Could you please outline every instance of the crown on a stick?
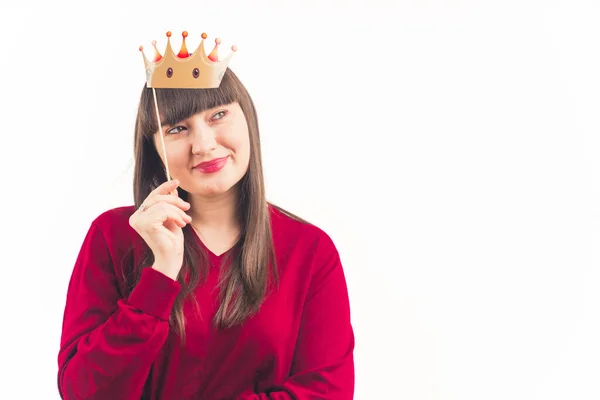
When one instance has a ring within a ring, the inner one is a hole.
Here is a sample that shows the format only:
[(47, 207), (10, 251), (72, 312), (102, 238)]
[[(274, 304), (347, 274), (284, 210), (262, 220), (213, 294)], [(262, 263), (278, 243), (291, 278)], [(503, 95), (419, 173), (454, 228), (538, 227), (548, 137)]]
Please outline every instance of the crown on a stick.
[(169, 30), (166, 35), (168, 39), (164, 55), (161, 55), (156, 46), (156, 41), (151, 42), (156, 52), (152, 62), (147, 59), (142, 46), (138, 47), (144, 59), (147, 87), (152, 88), (215, 88), (219, 86), (229, 63), (233, 55), (237, 50), (237, 46), (231, 46), (232, 52), (223, 60), (218, 59), (218, 48), (221, 42), (219, 38), (215, 38), (215, 46), (211, 53), (206, 55), (204, 41), (207, 37), (207, 33), (201, 33), (202, 40), (197, 49), (193, 53), (189, 53), (186, 46), (187, 31), (182, 32), (183, 40), (180, 51), (177, 55), (173, 52), (170, 41), (171, 33)]

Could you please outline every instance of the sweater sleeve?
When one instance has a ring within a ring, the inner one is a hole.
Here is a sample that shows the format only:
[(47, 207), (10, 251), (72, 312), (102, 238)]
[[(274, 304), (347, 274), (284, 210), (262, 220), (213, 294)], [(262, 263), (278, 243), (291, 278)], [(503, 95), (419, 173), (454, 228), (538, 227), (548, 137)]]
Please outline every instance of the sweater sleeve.
[(168, 318), (180, 288), (179, 283), (151, 268), (144, 268), (140, 280), (128, 298), (121, 297), (113, 263), (104, 235), (98, 226), (93, 223), (86, 236), (76, 261), (68, 287), (58, 359), (58, 388), (61, 398), (67, 400), (84, 399), (139, 399), (151, 367), (169, 332)]
[(320, 399), (343, 400), (352, 400), (354, 395), (355, 376), (353, 355), (355, 340), (351, 323), (348, 291), (344, 273), (338, 253), (330, 239), (326, 236), (320, 247), (316, 267), (305, 302), (290, 376), (281, 386), (266, 393), (244, 393), (235, 400), (313, 400)]

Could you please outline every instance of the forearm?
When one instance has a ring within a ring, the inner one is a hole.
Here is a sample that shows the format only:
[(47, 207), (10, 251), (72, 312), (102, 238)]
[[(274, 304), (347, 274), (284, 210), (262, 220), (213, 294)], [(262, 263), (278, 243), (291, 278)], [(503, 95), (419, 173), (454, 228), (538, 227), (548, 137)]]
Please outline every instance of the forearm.
[[(140, 398), (148, 372), (169, 333), (168, 316), (176, 293), (166, 277), (162, 276), (156, 271), (145, 271), (140, 282), (128, 299), (119, 300), (117, 310), (103, 323), (67, 342), (61, 351), (59, 379), (59, 388), (63, 399), (94, 399), (98, 398), (125, 399)], [(78, 331), (86, 323), (83, 316), (76, 321)], [(86, 314), (93, 313), (93, 308), (86, 310)]]

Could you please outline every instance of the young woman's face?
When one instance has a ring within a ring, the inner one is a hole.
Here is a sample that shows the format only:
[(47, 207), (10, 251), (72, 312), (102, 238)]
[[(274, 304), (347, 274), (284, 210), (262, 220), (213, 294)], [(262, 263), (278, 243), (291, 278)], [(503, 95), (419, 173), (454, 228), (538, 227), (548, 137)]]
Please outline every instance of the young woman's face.
[[(192, 195), (203, 197), (209, 197), (226, 193), (245, 175), (249, 164), (250, 152), (249, 132), (246, 120), (239, 103), (235, 102), (230, 104), (203, 111), (173, 125), (161, 126), (167, 155), (169, 171), (172, 177), (180, 181), (180, 187)], [(154, 141), (157, 151), (164, 163), (164, 157), (160, 138), (157, 133), (154, 137)]]

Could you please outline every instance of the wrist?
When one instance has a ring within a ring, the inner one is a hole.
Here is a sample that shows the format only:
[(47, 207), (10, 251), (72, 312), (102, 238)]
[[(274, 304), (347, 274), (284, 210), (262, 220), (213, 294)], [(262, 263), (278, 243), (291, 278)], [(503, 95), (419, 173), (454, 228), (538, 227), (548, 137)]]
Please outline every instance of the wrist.
[(152, 266), (153, 269), (159, 272), (176, 281), (179, 273), (180, 267), (178, 267), (171, 263), (155, 262)]

